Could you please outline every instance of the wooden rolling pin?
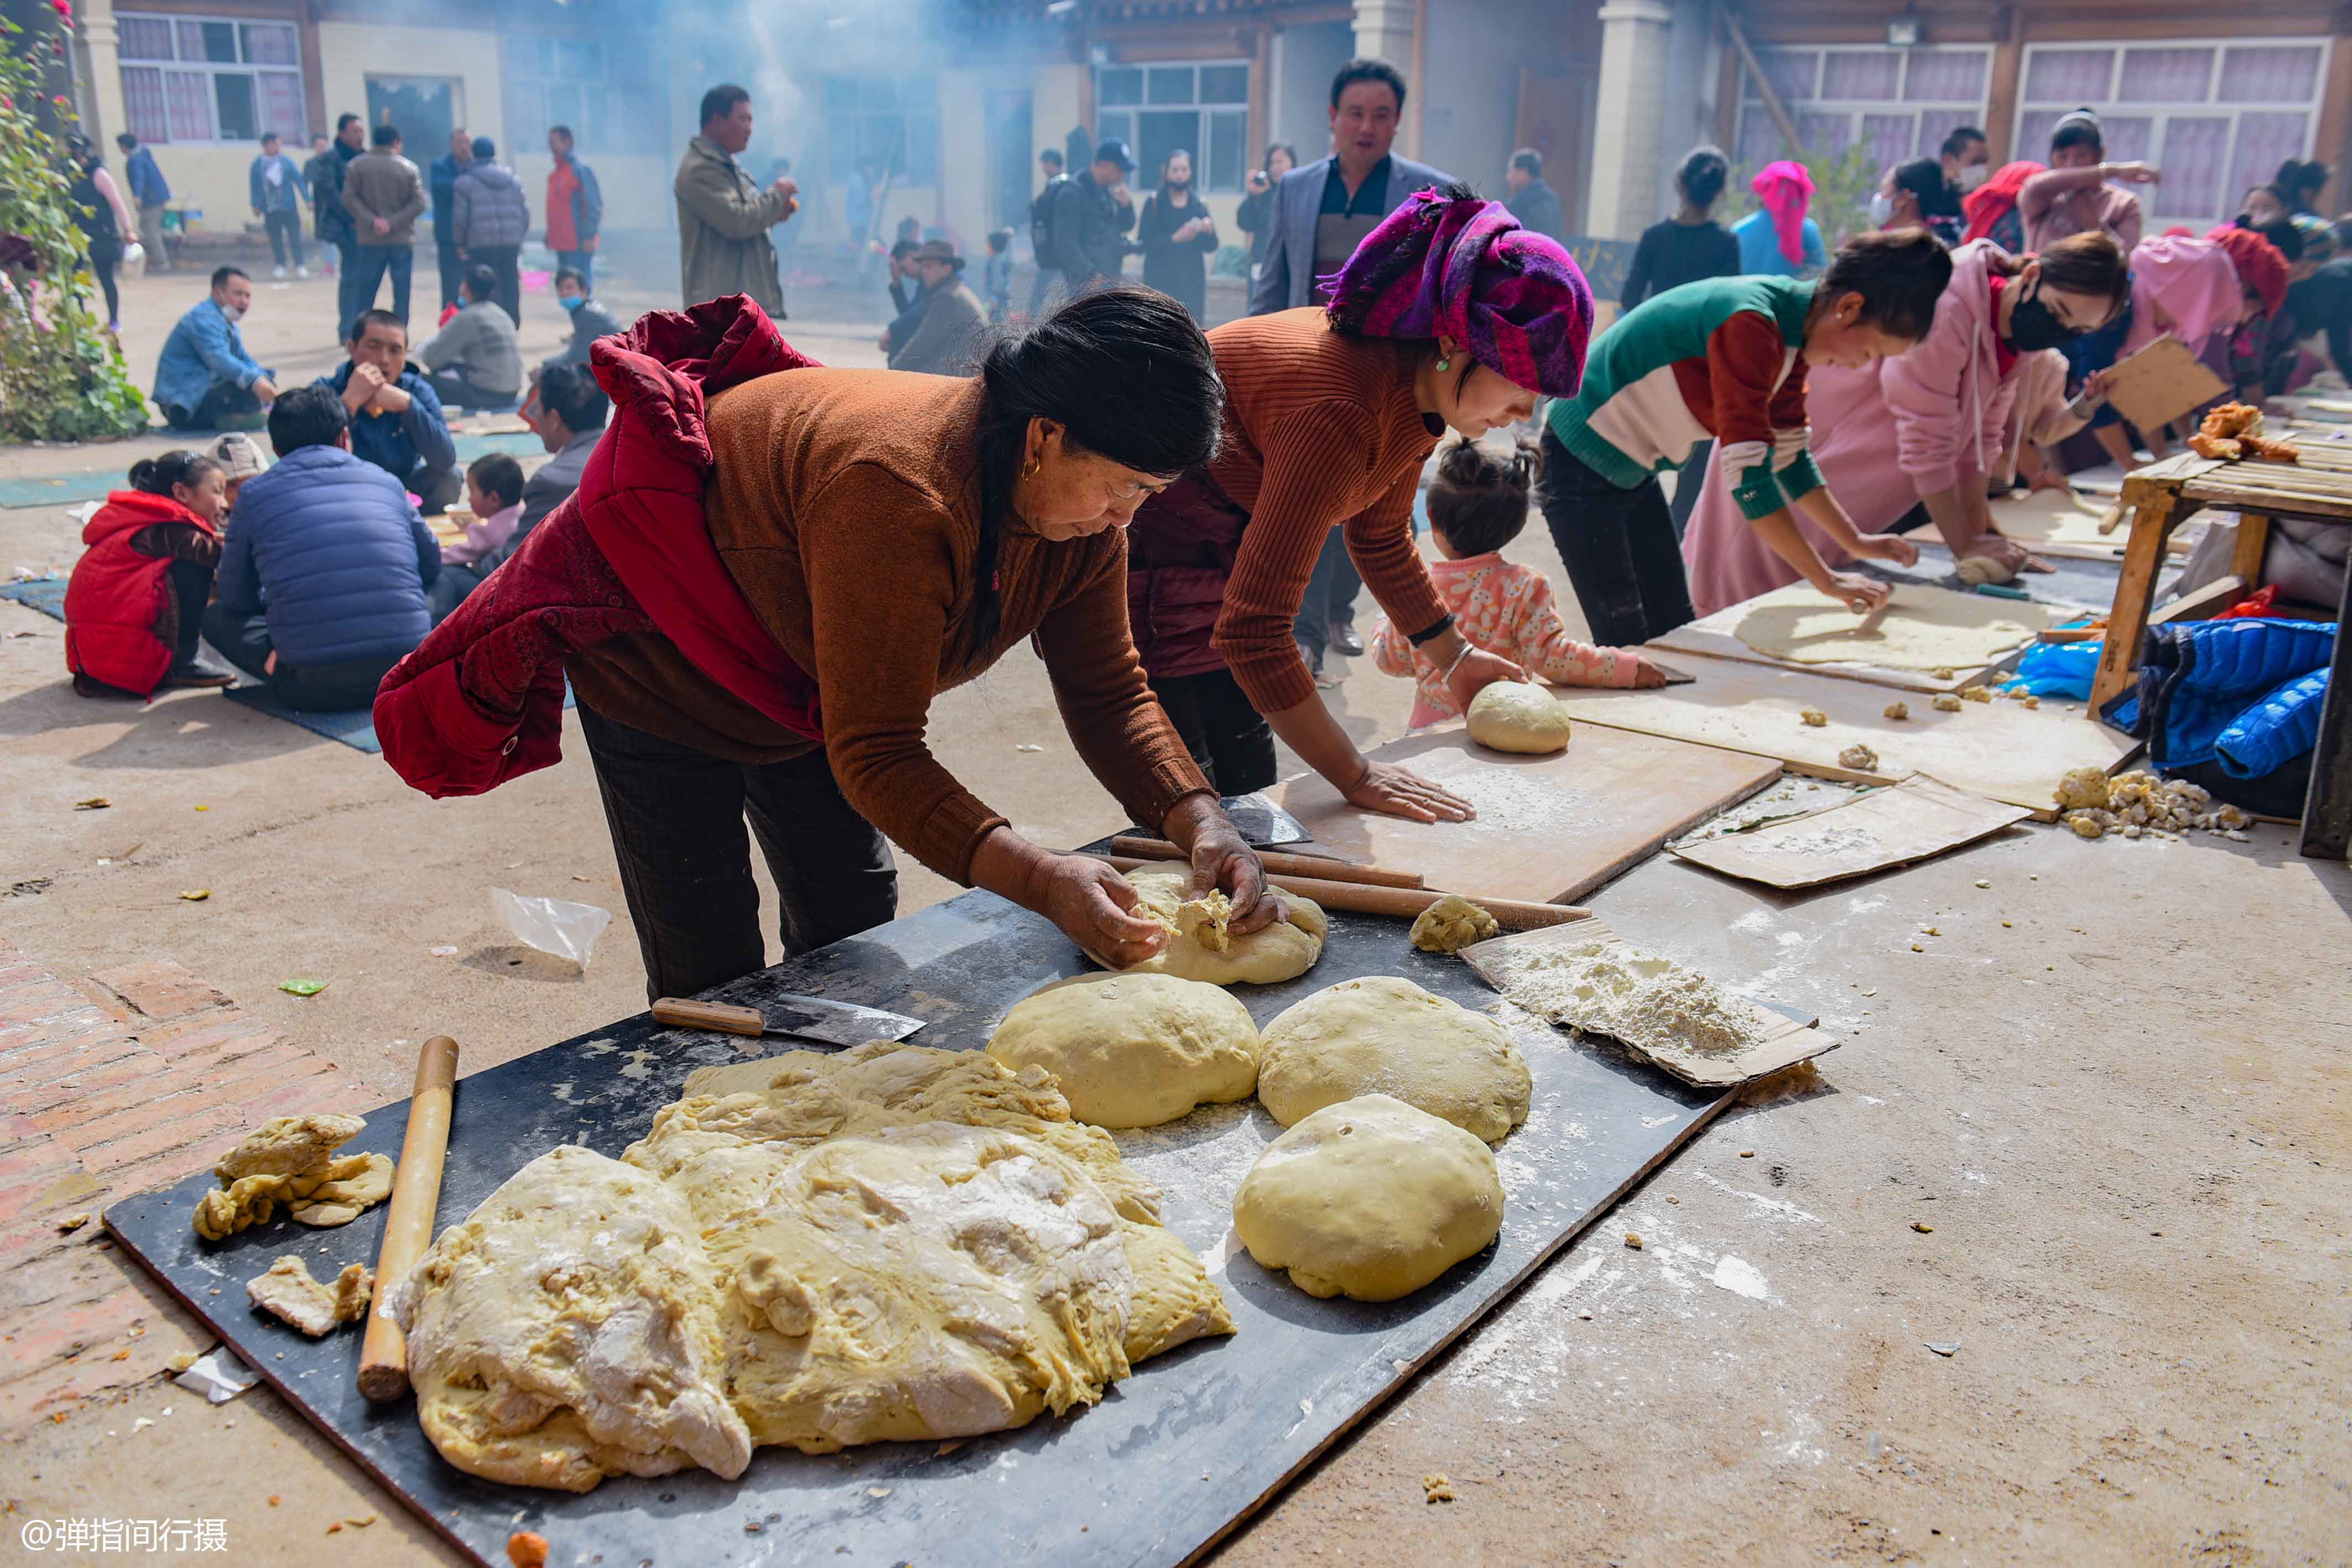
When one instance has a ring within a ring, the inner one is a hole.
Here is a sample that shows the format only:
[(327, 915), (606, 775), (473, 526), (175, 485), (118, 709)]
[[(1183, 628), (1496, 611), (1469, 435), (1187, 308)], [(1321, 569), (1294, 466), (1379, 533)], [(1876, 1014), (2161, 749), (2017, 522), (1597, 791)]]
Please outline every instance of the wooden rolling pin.
[[(1374, 885), (1273, 873), (1268, 879), (1276, 888), (1300, 894), (1328, 908), (1413, 919), (1445, 894), (1441, 891)], [(1590, 911), (1580, 906), (1533, 903), (1463, 894), (1468, 901), (1490, 913), (1506, 930), (1527, 930), (1563, 924), (1590, 917)], [(1106, 854), (1097, 856), (1121, 872), (1163, 862)]]
[[(1418, 889), (1425, 885), (1420, 873), (1398, 872), (1325, 858), (1260, 850), (1258, 858), (1268, 872), (1387, 887)], [(1154, 861), (1181, 861), (1185, 853), (1169, 841), (1122, 836), (1111, 840), (1111, 853)]]
[(406, 1128), (375, 1274), (375, 1288), (357, 1375), (357, 1386), (367, 1399), (380, 1403), (402, 1398), (409, 1390), (404, 1333), (383, 1311), (386, 1293), (418, 1260), (431, 1243), (448, 1139), (458, 1044), (447, 1035), (427, 1039), (420, 1052)]

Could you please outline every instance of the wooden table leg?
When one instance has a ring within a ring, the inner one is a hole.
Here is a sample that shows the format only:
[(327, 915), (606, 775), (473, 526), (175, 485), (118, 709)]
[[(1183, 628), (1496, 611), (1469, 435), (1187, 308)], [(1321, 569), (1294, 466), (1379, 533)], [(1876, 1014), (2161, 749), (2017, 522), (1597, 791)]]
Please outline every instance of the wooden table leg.
[(2107, 702), (2132, 685), (2138, 665), (2142, 640), (2158, 574), (2165, 560), (2168, 538), (2182, 506), (2177, 483), (2127, 481), (2123, 499), (2133, 507), (2133, 520), (2116, 594), (2109, 615), (2089, 705), (2090, 716), (2095, 718)]
[(2242, 580), (2251, 592), (2261, 586), (2261, 570), (2270, 532), (2272, 519), (2264, 514), (2242, 512), (2235, 537), (2231, 570), (2232, 573)]
[(2345, 628), (2352, 620), (2352, 575), (2347, 575), (2331, 664), (2328, 687), (2324, 697), (2305, 810), (2300, 852), (2304, 856), (2342, 861), (2352, 848), (2352, 639), (2347, 639)]

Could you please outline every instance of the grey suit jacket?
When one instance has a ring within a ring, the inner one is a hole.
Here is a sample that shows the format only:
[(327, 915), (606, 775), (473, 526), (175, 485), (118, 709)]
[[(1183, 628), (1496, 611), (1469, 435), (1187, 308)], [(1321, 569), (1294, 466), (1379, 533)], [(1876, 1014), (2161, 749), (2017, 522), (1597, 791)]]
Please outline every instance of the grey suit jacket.
[[(1328, 157), (1300, 166), (1286, 175), (1273, 192), (1261, 271), (1250, 302), (1250, 315), (1263, 315), (1313, 303), (1317, 222), (1332, 159)], [(1391, 214), (1412, 194), (1430, 186), (1449, 183), (1452, 176), (1392, 153), (1384, 210)]]

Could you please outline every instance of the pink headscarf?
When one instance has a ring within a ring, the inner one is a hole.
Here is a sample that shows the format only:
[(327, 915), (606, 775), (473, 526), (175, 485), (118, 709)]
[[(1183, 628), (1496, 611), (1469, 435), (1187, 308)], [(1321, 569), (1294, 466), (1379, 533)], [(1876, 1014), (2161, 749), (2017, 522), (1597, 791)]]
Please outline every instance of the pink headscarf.
[(1791, 264), (1801, 265), (1804, 259), (1803, 225), (1815, 186), (1803, 164), (1785, 160), (1769, 163), (1752, 179), (1751, 187), (1772, 219), (1780, 253)]
[[(2145, 347), (2166, 329), (2196, 353), (2214, 332), (2235, 326), (2244, 310), (2243, 292), (2238, 273), (2223, 246), (2208, 239), (2165, 236), (2144, 239), (2131, 253), (2133, 321), (2121, 352), (2126, 356)], [(2169, 320), (2168, 328), (2156, 319), (2158, 308)]]

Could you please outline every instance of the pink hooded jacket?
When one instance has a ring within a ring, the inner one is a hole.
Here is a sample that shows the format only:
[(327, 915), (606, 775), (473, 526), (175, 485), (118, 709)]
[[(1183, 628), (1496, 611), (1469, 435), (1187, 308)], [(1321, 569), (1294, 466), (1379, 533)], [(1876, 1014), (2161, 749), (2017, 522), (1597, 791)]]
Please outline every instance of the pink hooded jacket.
[[(1906, 353), (1858, 370), (1814, 368), (1807, 394), (1814, 455), (1829, 489), (1863, 533), (1884, 532), (1927, 495), (2001, 472), (2014, 451), (2023, 411), (2016, 395), (2036, 356), (2021, 354), (2003, 376), (1996, 356), (1990, 260), (2006, 254), (1988, 239), (1957, 248), (1951, 281), (1941, 298), (1928, 336)], [(1703, 492), (1682, 542), (1695, 606), (1702, 616), (1799, 579), (1748, 525), (1709, 462)], [(1798, 524), (1833, 569), (1851, 559), (1800, 513)]]
[(2168, 331), (2196, 354), (2214, 332), (2235, 327), (2244, 313), (2243, 285), (2226, 250), (2214, 241), (2190, 237), (2164, 235), (2142, 241), (2131, 250), (2133, 320), (2121, 350), (2122, 358), (2140, 350), (2162, 332)]

